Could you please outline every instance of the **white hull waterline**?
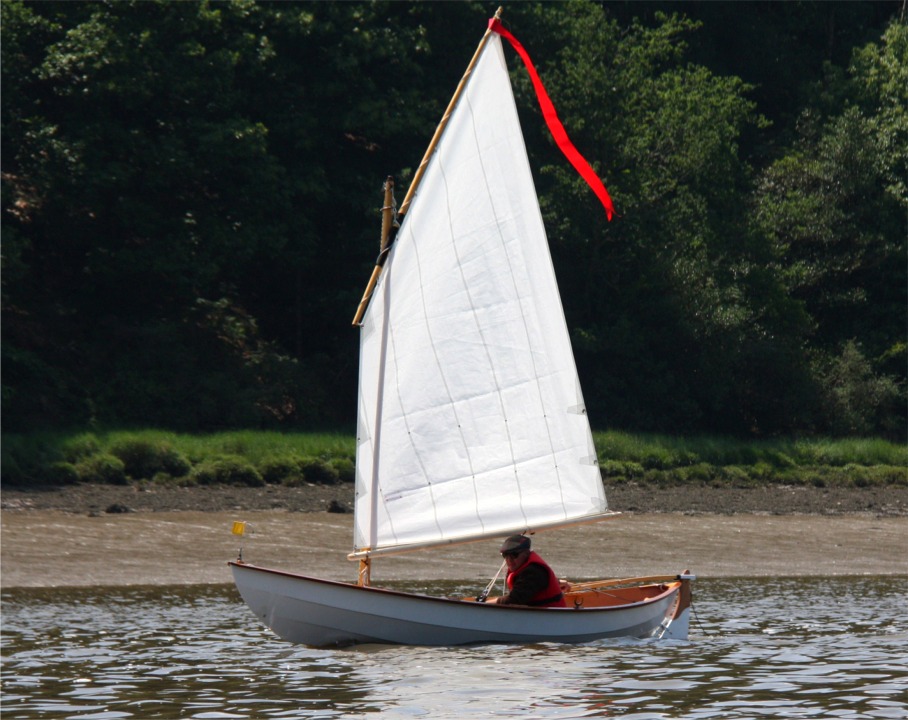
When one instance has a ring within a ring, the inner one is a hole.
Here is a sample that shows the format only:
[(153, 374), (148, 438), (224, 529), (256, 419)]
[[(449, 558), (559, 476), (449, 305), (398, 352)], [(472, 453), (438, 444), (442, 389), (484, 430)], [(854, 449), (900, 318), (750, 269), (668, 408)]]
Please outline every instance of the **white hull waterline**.
[[(647, 583), (644, 578), (636, 586), (622, 589), (617, 581), (579, 585), (567, 595), (569, 608), (535, 608), (477, 603), (471, 599), (445, 599), (324, 580), (232, 561), (233, 578), (245, 602), (265, 625), (286, 641), (319, 647), (372, 643), (441, 646), (486, 643), (580, 643), (614, 637), (687, 639), (690, 576), (681, 575), (681, 579)], [(630, 602), (594, 608), (597, 598), (615, 602), (623, 593)]]

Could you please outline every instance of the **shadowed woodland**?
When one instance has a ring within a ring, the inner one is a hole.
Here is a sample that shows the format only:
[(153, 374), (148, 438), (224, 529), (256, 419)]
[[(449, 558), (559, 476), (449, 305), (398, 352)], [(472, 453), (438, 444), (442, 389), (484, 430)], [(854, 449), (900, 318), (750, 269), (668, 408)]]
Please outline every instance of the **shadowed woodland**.
[[(351, 431), (355, 425), (358, 337), (350, 322), (377, 254), (382, 180), (394, 175), (401, 197), (495, 7), (479, 3), (37, 2), (2, 2), (2, 421), (4, 434), (77, 427), (157, 427), (186, 433), (239, 428)], [(620, 216), (608, 224), (599, 203), (552, 143), (520, 59), (506, 50), (591, 421), (596, 429), (677, 434), (720, 433), (751, 437), (816, 435), (906, 437), (908, 197), (908, 29), (903, 2), (579, 2), (506, 4), (502, 20), (530, 51), (571, 139), (605, 181)]]

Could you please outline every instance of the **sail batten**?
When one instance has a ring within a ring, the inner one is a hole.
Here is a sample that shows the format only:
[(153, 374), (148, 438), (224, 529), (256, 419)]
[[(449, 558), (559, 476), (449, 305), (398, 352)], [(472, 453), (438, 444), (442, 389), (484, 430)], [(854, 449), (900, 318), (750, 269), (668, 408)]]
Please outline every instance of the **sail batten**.
[(545, 234), (500, 41), (495, 34), (488, 39), (428, 163), (364, 317), (361, 333), (355, 552), (381, 552), (503, 534), (510, 530), (565, 525), (608, 512)]

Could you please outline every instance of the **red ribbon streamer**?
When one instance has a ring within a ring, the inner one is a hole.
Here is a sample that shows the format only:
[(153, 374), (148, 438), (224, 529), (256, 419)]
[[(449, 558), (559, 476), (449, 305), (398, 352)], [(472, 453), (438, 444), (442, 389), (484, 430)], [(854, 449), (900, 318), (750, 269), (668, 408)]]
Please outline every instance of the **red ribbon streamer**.
[(586, 160), (579, 152), (570, 140), (561, 122), (537, 72), (527, 52), (521, 44), (495, 17), (489, 20), (489, 29), (508, 40), (523, 61), (530, 75), (545, 120), (559, 148), (572, 165), (588, 184), (604, 206), (609, 222), (615, 213), (614, 207), (608, 192), (599, 178)]

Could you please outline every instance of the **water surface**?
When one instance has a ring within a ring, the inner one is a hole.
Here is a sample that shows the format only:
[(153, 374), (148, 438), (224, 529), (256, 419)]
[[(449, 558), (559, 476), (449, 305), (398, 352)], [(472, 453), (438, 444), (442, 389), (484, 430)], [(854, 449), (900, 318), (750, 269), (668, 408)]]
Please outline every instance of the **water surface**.
[[(908, 718), (908, 619), (904, 601), (907, 576), (813, 578), (696, 581), (691, 641), (603, 641), (582, 645), (481, 646), (464, 648), (366, 647), (341, 650), (316, 650), (284, 643), (259, 625), (231, 587), (217, 586), (16, 590), (2, 593), (2, 718), (141, 718), (358, 718), (381, 714), (383, 718), (804, 718)], [(476, 593), (473, 585), (409, 583), (396, 587), (447, 594)]]

